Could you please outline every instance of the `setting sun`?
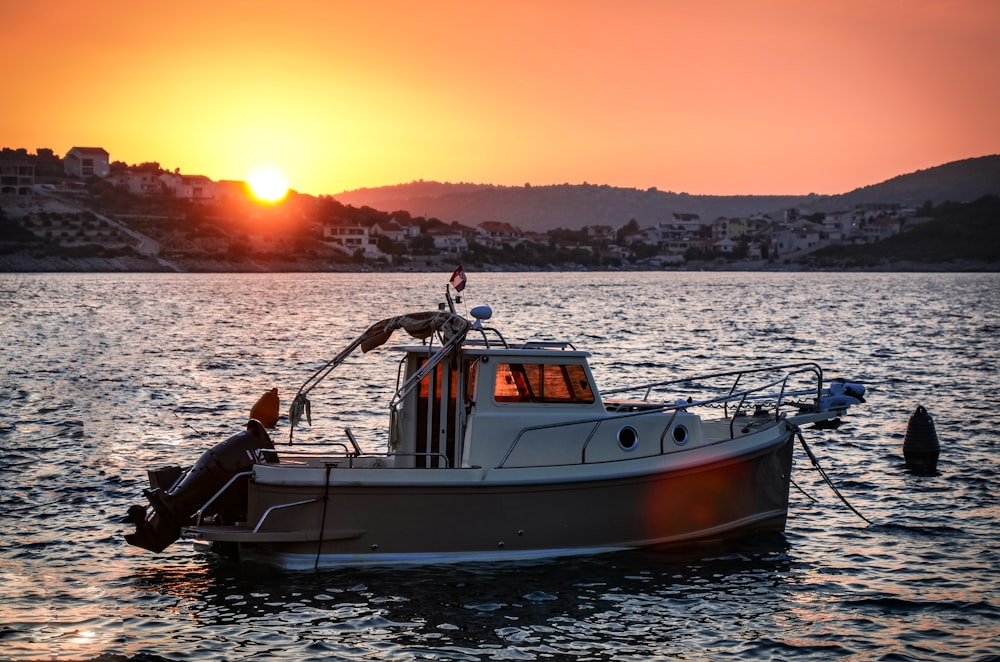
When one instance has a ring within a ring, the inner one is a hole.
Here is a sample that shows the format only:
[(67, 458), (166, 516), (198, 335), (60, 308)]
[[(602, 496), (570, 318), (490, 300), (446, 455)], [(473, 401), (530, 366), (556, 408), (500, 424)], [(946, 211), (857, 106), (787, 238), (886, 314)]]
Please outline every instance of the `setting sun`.
[(259, 168), (250, 175), (247, 182), (254, 196), (263, 201), (270, 202), (275, 202), (284, 198), (288, 191), (288, 184), (284, 175), (280, 172), (272, 168)]

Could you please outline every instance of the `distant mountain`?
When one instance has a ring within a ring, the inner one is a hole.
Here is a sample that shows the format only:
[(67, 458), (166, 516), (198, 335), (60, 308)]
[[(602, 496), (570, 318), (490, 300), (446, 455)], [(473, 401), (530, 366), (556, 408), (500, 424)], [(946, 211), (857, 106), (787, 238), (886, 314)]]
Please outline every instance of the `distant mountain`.
[(509, 187), (480, 184), (418, 181), (406, 184), (348, 191), (333, 196), (342, 203), (358, 207), (367, 206), (387, 212), (404, 210), (413, 215), (472, 225), (487, 221), (505, 221), (527, 231), (544, 231), (556, 228), (578, 229), (588, 225), (609, 225), (619, 228), (633, 218), (644, 227), (671, 220), (674, 213), (697, 214), (705, 221), (721, 217), (746, 217), (758, 214), (769, 214), (776, 219), (783, 209), (797, 207), (815, 211), (847, 209), (864, 202), (894, 202), (918, 206), (929, 200), (934, 203), (950, 200), (959, 202), (970, 201), (987, 194), (1000, 194), (1000, 154), (959, 161), (901, 176), (840, 195), (828, 196), (714, 196), (623, 188), (592, 184)]
[(1000, 194), (1000, 154), (961, 160), (895, 177), (884, 182), (856, 189), (848, 193), (828, 197), (819, 203), (816, 210), (827, 210), (827, 207), (850, 208), (857, 204), (876, 202), (897, 202), (906, 206), (919, 206), (928, 200), (935, 204), (947, 201), (958, 202), (971, 202), (983, 196)]

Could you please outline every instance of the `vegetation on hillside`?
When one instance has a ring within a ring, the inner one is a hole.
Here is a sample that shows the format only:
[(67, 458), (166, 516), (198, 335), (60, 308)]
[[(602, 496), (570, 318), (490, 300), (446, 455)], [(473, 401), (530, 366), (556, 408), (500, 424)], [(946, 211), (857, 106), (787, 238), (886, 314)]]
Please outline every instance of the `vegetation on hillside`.
[(824, 248), (811, 255), (812, 264), (821, 267), (854, 268), (872, 267), (887, 262), (942, 263), (960, 261), (983, 262), (997, 262), (1000, 251), (1000, 196), (983, 196), (972, 203), (946, 202), (936, 206), (925, 204), (919, 215), (933, 219), (879, 243), (853, 246), (843, 245)]

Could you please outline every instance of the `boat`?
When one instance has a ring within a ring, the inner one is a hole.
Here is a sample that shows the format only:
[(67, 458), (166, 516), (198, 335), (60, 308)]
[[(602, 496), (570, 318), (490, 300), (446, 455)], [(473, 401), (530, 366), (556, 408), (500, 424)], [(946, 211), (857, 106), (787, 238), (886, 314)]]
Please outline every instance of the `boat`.
[[(137, 528), (125, 536), (129, 543), (158, 553), (181, 538), (202, 551), (290, 570), (439, 563), (519, 561), (640, 548), (730, 541), (757, 532), (785, 530), (795, 441), (805, 426), (835, 427), (851, 407), (864, 402), (864, 385), (841, 379), (826, 381), (820, 364), (804, 362), (684, 376), (600, 392), (589, 363), (590, 354), (565, 341), (512, 341), (490, 323), (492, 308), (476, 305), (468, 318), (456, 311), (464, 278), (446, 283), (443, 301), (434, 309), (394, 316), (372, 324), (304, 381), (288, 408), (288, 440), (277, 443), (258, 420), (208, 451), (188, 470), (175, 465), (149, 471), (148, 505), (131, 506), (126, 519)], [(412, 338), (397, 348), (400, 366), (388, 405), (384, 451), (365, 451), (350, 427), (333, 443), (311, 444), (294, 438), (314, 431), (310, 396), (355, 355), (380, 348), (399, 330)]]

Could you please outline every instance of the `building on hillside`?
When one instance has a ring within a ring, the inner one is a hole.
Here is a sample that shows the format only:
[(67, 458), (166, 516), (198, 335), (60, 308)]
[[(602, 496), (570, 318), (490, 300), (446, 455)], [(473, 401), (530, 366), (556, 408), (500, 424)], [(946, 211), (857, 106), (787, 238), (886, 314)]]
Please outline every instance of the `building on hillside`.
[(700, 214), (690, 213), (683, 213), (675, 212), (672, 214), (673, 222), (677, 224), (686, 224), (690, 225), (695, 224), (700, 226), (701, 224)]
[(658, 227), (652, 226), (653, 227), (642, 228), (637, 232), (626, 237), (626, 241), (632, 243), (638, 243), (656, 246), (661, 243), (661, 235)]
[(434, 247), (444, 255), (458, 256), (468, 248), (468, 242), (464, 234), (460, 231), (452, 229), (438, 229), (430, 232), (430, 236), (433, 241)]
[(795, 223), (775, 229), (773, 235), (774, 247), (778, 254), (785, 255), (801, 251), (810, 251), (820, 246), (821, 235), (821, 226), (809, 221), (800, 220)]
[(900, 233), (902, 225), (902, 221), (898, 218), (876, 218), (863, 227), (863, 234), (867, 242), (875, 243), (883, 240)]
[(110, 174), (110, 154), (101, 147), (72, 147), (63, 159), (65, 174), (81, 178), (97, 177), (104, 178)]
[(672, 221), (670, 225), (677, 227), (682, 228), (687, 232), (691, 234), (697, 234), (709, 224), (704, 223), (699, 214), (689, 213), (678, 213), (676, 212), (672, 214)]
[(507, 223), (503, 222), (486, 221), (478, 225), (476, 229), (480, 236), (480, 240), (487, 246), (491, 248), (515, 247), (523, 241), (523, 234), (520, 229)]
[(409, 237), (407, 230), (399, 222), (394, 219), (388, 221), (374, 224), (370, 230), (371, 237), (382, 237), (398, 244), (404, 244)]
[(852, 212), (846, 211), (836, 211), (826, 213), (821, 223), (822, 227), (822, 238), (832, 243), (840, 243), (847, 239), (858, 236), (860, 231), (859, 224)]
[(549, 246), (550, 242), (550, 238), (548, 234), (543, 232), (535, 232), (525, 231), (523, 235), (524, 242), (530, 245), (543, 246)]
[(752, 241), (748, 243), (747, 248), (746, 259), (753, 261), (758, 261), (764, 258), (765, 254), (765, 243), (758, 241)]
[(855, 206), (854, 213), (855, 217), (861, 220), (869, 220), (891, 216), (899, 216), (901, 209), (901, 204), (897, 203), (862, 203)]
[(115, 186), (126, 190), (131, 194), (144, 197), (154, 195), (162, 191), (164, 187), (159, 177), (159, 169), (152, 166), (135, 166), (110, 175), (107, 179)]
[(0, 194), (7, 195), (30, 195), (34, 192), (35, 176), (35, 165), (29, 160), (0, 154)]
[(616, 231), (611, 225), (591, 225), (584, 228), (586, 232), (588, 240), (595, 243), (603, 243), (614, 242), (616, 239)]
[(383, 254), (371, 240), (368, 228), (359, 224), (347, 223), (328, 223), (323, 225), (323, 237), (325, 242), (351, 256), (355, 255), (359, 250), (365, 258), (380, 258)]
[(175, 197), (196, 201), (206, 201), (216, 199), (214, 182), (206, 176), (200, 175), (183, 175), (177, 172), (164, 172), (158, 178), (166, 188), (172, 192)]
[(720, 239), (712, 239), (711, 248), (712, 253), (718, 256), (729, 256), (734, 254), (739, 245), (739, 244), (731, 239), (725, 237)]

